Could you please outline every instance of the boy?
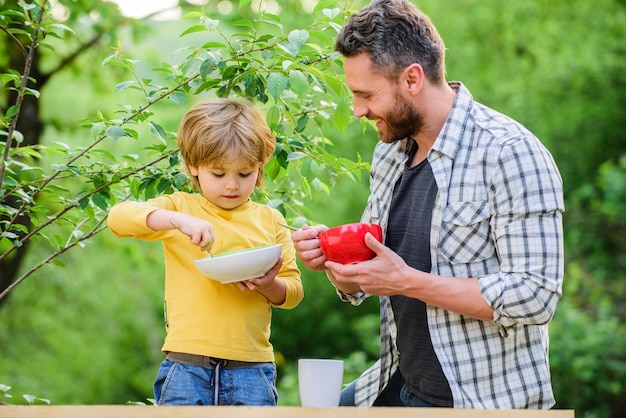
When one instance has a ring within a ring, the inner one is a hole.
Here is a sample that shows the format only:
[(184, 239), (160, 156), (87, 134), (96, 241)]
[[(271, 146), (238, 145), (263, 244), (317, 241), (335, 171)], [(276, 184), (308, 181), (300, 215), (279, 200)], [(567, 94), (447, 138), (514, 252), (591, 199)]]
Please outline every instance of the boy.
[[(275, 149), (275, 139), (260, 112), (246, 100), (218, 99), (196, 104), (183, 117), (178, 131), (177, 142), (187, 170), (200, 194), (178, 192), (141, 202), (124, 202), (113, 206), (108, 218), (110, 230), (117, 236), (162, 241), (165, 259), (165, 307), (167, 335), (162, 350), (167, 356), (162, 363), (154, 385), (155, 397), (158, 405), (277, 405), (276, 372), (273, 349), (270, 340), (271, 307), (291, 309), (303, 299), (303, 289), (289, 232), (277, 224), (285, 222), (282, 214), (271, 207), (253, 202), (249, 198), (255, 188), (263, 186), (263, 168)], [(203, 276), (194, 264), (194, 260), (207, 256), (206, 249), (215, 254), (229, 251), (279, 243), (283, 245), (281, 258), (264, 276), (232, 284), (222, 284)]]

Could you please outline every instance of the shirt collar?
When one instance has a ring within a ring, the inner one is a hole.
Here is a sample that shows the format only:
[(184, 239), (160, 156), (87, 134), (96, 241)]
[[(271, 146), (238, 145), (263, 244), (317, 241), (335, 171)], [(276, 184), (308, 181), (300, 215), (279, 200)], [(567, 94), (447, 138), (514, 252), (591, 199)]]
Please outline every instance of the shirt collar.
[(453, 81), (448, 83), (451, 88), (457, 93), (452, 107), (447, 119), (429, 153), (436, 151), (453, 159), (460, 144), (460, 140), (467, 123), (473, 103), (473, 97), (467, 88), (461, 82)]

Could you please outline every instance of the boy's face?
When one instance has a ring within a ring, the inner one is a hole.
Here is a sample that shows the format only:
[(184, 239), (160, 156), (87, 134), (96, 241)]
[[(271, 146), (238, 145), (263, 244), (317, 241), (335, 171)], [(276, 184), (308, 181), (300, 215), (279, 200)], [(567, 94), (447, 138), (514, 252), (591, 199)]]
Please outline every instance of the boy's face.
[(250, 196), (255, 188), (260, 167), (258, 166), (250, 167), (246, 162), (238, 161), (233, 161), (222, 164), (218, 167), (210, 164), (205, 166), (195, 167), (189, 167), (190, 174), (198, 178), (198, 182), (202, 191), (202, 195), (212, 203), (224, 209), (233, 209), (248, 201)]

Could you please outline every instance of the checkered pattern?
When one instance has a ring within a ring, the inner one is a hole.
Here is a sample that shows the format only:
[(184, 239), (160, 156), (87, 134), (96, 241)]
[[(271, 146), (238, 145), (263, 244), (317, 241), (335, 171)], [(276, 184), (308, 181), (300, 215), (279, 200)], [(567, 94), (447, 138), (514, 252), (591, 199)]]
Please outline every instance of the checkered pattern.
[[(515, 121), (474, 101), (470, 93), (461, 83), (453, 82), (450, 86), (458, 92), (453, 109), (428, 156), (439, 190), (433, 211), (431, 235), (432, 274), (462, 278), (478, 278), (483, 297), (494, 310), (493, 322), (485, 322), (466, 317), (432, 306), (426, 307), (433, 346), (451, 387), (455, 408), (503, 409), (526, 408), (548, 409), (554, 405), (548, 361), (548, 336), (547, 327), (561, 294), (564, 262), (562, 221), (563, 201), (562, 180), (551, 155), (535, 136)], [(403, 171), (410, 142), (393, 144), (379, 143), (375, 149), (370, 180), (370, 195), (362, 221), (379, 223), (386, 230), (393, 188)], [(396, 329), (389, 299), (381, 296), (381, 359), (358, 378), (355, 399), (358, 406), (370, 406), (398, 366), (398, 355), (394, 344)], [(339, 293), (342, 299), (358, 305), (368, 294), (347, 295)]]

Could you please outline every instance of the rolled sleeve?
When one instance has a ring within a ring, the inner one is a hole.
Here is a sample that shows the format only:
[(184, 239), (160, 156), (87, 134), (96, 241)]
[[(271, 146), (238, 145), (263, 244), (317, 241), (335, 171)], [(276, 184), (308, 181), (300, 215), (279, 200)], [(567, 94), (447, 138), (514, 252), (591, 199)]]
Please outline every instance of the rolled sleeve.
[(342, 301), (350, 303), (355, 306), (359, 306), (366, 299), (368, 295), (363, 291), (359, 291), (353, 294), (346, 293), (336, 288), (337, 295), (339, 296)]
[(564, 261), (562, 218), (563, 205), (561, 179), (552, 159), (543, 148), (529, 146), (533, 142), (512, 140), (502, 151), (499, 159), (500, 163), (493, 177), (492, 189), (497, 191), (493, 198), (494, 215), (491, 222), (492, 229), (500, 262), (500, 272), (479, 277), (479, 285), (484, 298), (494, 311), (494, 320), (500, 328), (501, 335), (505, 335), (517, 324), (543, 325), (550, 321), (562, 292)]

